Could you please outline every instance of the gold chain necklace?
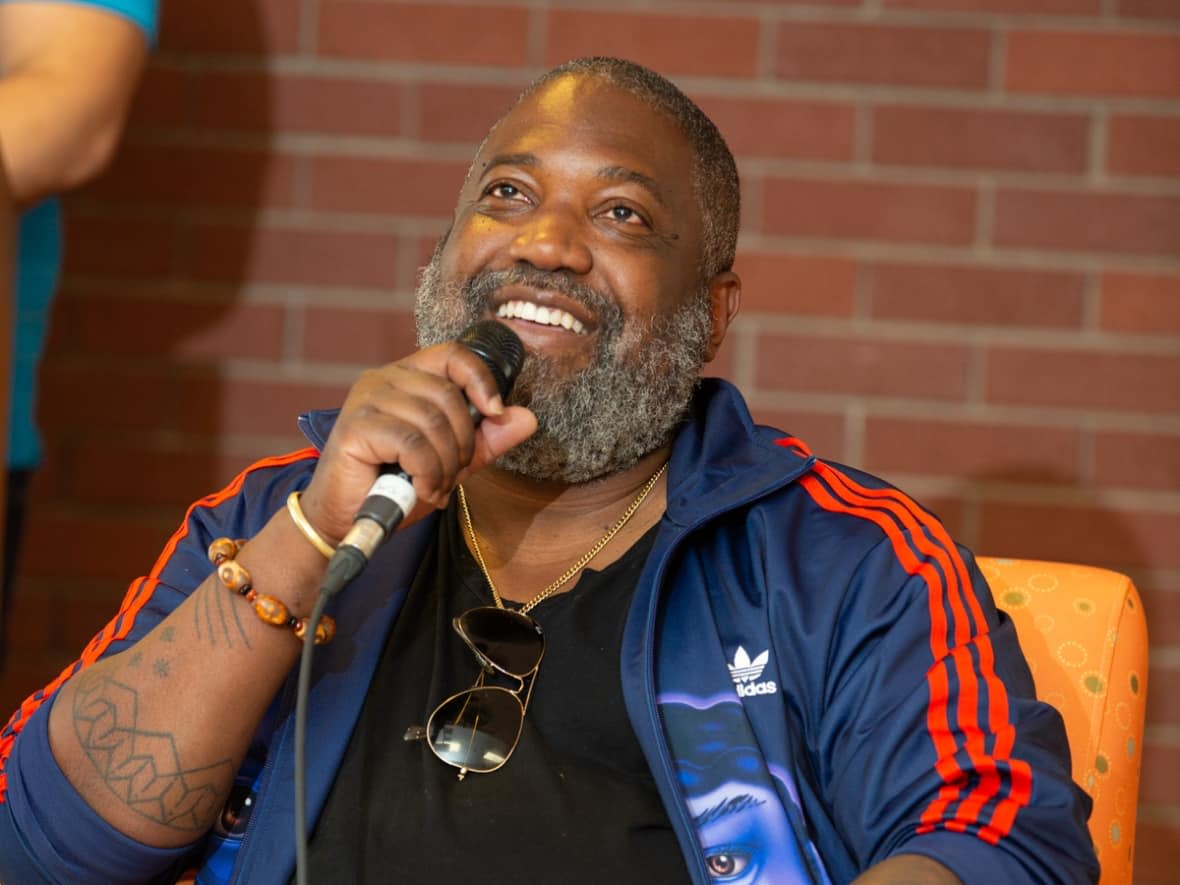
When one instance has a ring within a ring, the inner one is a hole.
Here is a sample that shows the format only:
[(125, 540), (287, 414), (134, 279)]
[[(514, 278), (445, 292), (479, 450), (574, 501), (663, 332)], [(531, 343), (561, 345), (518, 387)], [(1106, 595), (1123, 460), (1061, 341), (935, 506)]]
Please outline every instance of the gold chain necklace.
[[(628, 522), (641, 505), (666, 468), (666, 461), (647, 481), (636, 498), (619, 519), (584, 555), (565, 572), (539, 593), (528, 601), (519, 609), (522, 613), (526, 613), (557, 590), (572, 578), (593, 559)], [(504, 605), (483, 558), (470, 514), (462, 484), (457, 487), (459, 503), (465, 523), (470, 536), (475, 557), (488, 584), (497, 607), (504, 609)]]

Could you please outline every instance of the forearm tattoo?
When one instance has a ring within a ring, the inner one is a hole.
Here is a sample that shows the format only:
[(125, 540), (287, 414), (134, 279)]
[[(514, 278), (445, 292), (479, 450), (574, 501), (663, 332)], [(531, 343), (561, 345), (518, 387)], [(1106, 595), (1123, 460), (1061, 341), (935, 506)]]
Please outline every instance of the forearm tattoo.
[(224, 643), (229, 648), (233, 648), (237, 642), (248, 649), (251, 645), (241, 620), (241, 613), (246, 610), (232, 593), (212, 591), (207, 587), (200, 589), (194, 608), (195, 628), (196, 636), (214, 646)]
[(81, 747), (105, 784), (128, 808), (147, 819), (164, 826), (182, 831), (201, 832), (209, 827), (223, 807), (233, 773), (232, 760), (226, 759), (209, 765), (188, 769), (182, 767), (173, 737), (170, 733), (142, 730), (138, 720), (139, 697), (136, 690), (106, 675), (90, 673), (79, 677), (73, 704), (73, 724)]

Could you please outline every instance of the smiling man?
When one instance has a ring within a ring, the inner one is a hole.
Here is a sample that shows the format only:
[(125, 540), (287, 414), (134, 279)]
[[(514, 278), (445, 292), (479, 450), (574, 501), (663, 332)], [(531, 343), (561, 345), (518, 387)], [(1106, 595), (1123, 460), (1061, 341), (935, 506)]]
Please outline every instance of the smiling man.
[[(330, 609), (336, 624), (320, 633), (309, 707), (310, 870), (314, 881), (831, 882), (1078, 882), (1096, 879), (1083, 794), (1071, 783), (1064, 730), (1053, 708), (1037, 703), (1011, 624), (998, 618), (981, 574), (930, 513), (879, 479), (817, 459), (798, 438), (753, 423), (736, 389), (697, 374), (718, 351), (741, 298), (733, 265), (739, 213), (738, 172), (717, 128), (670, 82), (626, 60), (578, 59), (541, 77), (497, 122), (475, 155), (450, 227), (421, 278), (416, 314), (422, 350), (362, 375), (339, 410), (301, 418), (312, 448), (255, 463), (225, 489), (194, 504), (149, 575), (132, 583), (121, 611), (64, 677), (26, 702), (3, 731), (0, 880), (18, 883), (160, 882), (196, 866), (200, 883), (287, 883), (295, 865), (291, 779), (294, 662), (327, 563), (384, 465), (396, 462), (412, 477), (418, 505)], [(527, 355), (506, 403), (487, 364), (455, 339), (475, 322), (491, 320), (513, 330)]]

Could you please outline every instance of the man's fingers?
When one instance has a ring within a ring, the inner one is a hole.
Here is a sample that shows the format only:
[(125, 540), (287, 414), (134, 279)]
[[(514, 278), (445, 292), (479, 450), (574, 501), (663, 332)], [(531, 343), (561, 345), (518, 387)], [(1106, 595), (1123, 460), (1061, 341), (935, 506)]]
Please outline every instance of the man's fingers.
[(537, 429), (537, 419), (531, 411), (519, 406), (510, 406), (505, 408), (501, 415), (487, 418), (483, 422), (476, 437), (476, 452), (470, 466), (470, 470), (478, 470), (530, 437)]
[(483, 416), (495, 416), (503, 413), (504, 405), (491, 370), (485, 361), (463, 345), (454, 342), (440, 346), (446, 359), (445, 375), (460, 387), (466, 400)]

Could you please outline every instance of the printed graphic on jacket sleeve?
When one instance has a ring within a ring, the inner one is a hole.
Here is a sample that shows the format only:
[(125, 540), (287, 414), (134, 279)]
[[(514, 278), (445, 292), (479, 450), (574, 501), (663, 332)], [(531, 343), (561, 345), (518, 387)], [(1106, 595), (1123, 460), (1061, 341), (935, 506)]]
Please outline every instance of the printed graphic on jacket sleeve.
[(744, 646), (738, 646), (732, 661), (728, 667), (738, 695), (744, 697), (773, 694), (777, 692), (777, 684), (772, 680), (758, 681), (769, 660), (769, 649), (763, 651), (751, 659)]
[(782, 883), (786, 885), (810, 885), (829, 881), (813, 845), (795, 831), (803, 824), (795, 784), (787, 772), (768, 766), (753, 740), (741, 704), (730, 695), (707, 699), (683, 695), (660, 697), (660, 710), (676, 766), (678, 777), (701, 846), (704, 864), (712, 881), (726, 885), (745, 885), (755, 883)]

